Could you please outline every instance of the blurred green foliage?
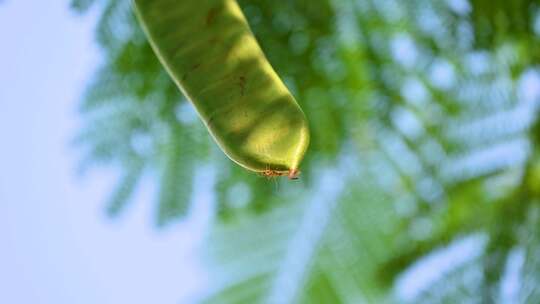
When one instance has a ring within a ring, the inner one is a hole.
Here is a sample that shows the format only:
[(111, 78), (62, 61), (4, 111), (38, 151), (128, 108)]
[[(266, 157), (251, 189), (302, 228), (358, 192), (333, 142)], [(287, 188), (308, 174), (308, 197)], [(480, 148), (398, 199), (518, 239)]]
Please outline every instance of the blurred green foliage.
[[(304, 162), (301, 182), (270, 181), (245, 171), (224, 157), (157, 61), (134, 18), (128, 0), (73, 0), (72, 7), (84, 13), (95, 1), (101, 17), (96, 28), (96, 38), (103, 50), (104, 60), (85, 96), (80, 110), (87, 123), (76, 140), (83, 151), (83, 167), (96, 163), (120, 166), (124, 173), (108, 204), (108, 214), (116, 215), (126, 208), (141, 176), (147, 172), (158, 177), (159, 191), (156, 201), (156, 223), (161, 226), (183, 218), (191, 198), (193, 178), (199, 167), (210, 164), (215, 170), (216, 205), (220, 220), (215, 223), (205, 246), (207, 265), (213, 279), (201, 301), (212, 303), (481, 303), (540, 303), (539, 253), (540, 137), (537, 109), (540, 98), (540, 4), (531, 0), (504, 1), (468, 0), (429, 1), (425, 0), (239, 1), (267, 57), (301, 104), (311, 124), (312, 144)], [(455, 252), (445, 259), (444, 253)]]

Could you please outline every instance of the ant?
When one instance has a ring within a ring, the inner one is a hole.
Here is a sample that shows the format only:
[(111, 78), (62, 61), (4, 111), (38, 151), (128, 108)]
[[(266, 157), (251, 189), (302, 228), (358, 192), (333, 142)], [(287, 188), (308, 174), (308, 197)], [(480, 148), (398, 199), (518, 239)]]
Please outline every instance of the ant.
[(291, 169), (287, 172), (288, 171), (279, 171), (271, 169), (267, 167), (267, 168), (259, 174), (268, 178), (271, 178), (279, 176), (286, 176), (291, 180), (295, 180), (299, 178), (300, 171), (297, 169)]

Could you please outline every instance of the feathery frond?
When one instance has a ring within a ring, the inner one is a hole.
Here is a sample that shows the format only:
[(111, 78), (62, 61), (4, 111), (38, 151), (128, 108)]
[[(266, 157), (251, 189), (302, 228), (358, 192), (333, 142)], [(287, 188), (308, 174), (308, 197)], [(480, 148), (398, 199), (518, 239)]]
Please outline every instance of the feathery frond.
[[(538, 280), (535, 230), (540, 178), (537, 106), (540, 99), (540, 8), (534, 1), (428, 0), (239, 1), (270, 62), (297, 98), (310, 121), (313, 141), (302, 169), (302, 180), (295, 184), (276, 182), (247, 173), (218, 153), (193, 112), (162, 69), (133, 18), (128, 1), (101, 1), (105, 4), (96, 34), (106, 59), (89, 88), (81, 110), (88, 123), (78, 139), (89, 159), (123, 165), (126, 169), (125, 185), (118, 188), (113, 210), (120, 210), (143, 170), (155, 170), (161, 176), (156, 214), (159, 225), (181, 218), (190, 202), (193, 173), (201, 163), (211, 163), (217, 170), (216, 190), (220, 218), (206, 243), (207, 262), (213, 281), (206, 295), (207, 303), (397, 303), (496, 302), (511, 296), (521, 303), (533, 302), (539, 297), (531, 286)], [(415, 293), (399, 293), (400, 280), (423, 262), (444, 263), (443, 257), (457, 259), (454, 248), (474, 248), (455, 266), (447, 260), (444, 273), (426, 278)], [(503, 293), (501, 288), (512, 274), (524, 282), (515, 296)], [(137, 168), (125, 160), (140, 160)], [(86, 1), (75, 1), (75, 7), (83, 7)]]

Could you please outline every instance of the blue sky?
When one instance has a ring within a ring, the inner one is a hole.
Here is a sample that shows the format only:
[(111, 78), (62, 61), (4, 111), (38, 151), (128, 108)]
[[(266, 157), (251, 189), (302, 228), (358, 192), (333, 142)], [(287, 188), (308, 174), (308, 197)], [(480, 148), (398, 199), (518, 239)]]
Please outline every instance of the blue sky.
[(149, 179), (145, 179), (132, 208), (119, 219), (113, 221), (105, 217), (102, 203), (114, 184), (119, 172), (109, 169), (92, 170), (84, 176), (78, 176), (75, 171), (79, 154), (70, 144), (81, 123), (77, 108), (82, 90), (99, 62), (99, 51), (93, 41), (93, 27), (96, 20), (95, 14), (80, 17), (69, 10), (67, 1), (0, 0), (0, 137), (0, 282), (0, 303), (172, 303), (185, 302), (199, 288), (204, 288), (205, 277), (200, 266), (198, 247), (208, 218), (208, 197), (201, 196), (188, 220), (164, 231), (153, 230), (151, 218), (151, 202), (155, 194)]

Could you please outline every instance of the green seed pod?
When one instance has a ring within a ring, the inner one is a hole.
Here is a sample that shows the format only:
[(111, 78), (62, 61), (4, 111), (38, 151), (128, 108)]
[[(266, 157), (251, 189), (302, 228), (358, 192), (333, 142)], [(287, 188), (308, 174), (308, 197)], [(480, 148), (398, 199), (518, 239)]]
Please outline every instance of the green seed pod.
[(300, 107), (264, 56), (236, 0), (134, 0), (136, 13), (153, 48), (160, 60), (183, 93), (193, 104), (214, 139), (227, 156), (240, 165), (250, 170), (268, 175), (287, 175), (291, 178), (295, 178), (298, 172), (298, 168), (309, 143), (309, 133), (306, 119)]

